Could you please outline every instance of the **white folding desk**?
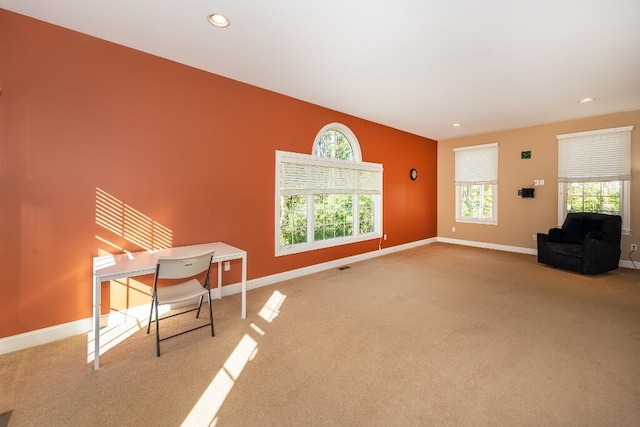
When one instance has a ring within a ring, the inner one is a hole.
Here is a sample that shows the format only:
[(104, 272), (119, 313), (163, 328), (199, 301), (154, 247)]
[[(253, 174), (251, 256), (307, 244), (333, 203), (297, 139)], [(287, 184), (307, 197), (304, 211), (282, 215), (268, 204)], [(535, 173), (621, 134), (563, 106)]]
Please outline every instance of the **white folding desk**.
[(94, 343), (95, 347), (94, 360), (94, 369), (99, 370), (100, 339), (101, 293), (101, 283), (106, 281), (155, 273), (158, 256), (186, 256), (210, 250), (215, 251), (211, 262), (218, 262), (218, 279), (217, 277), (218, 298), (222, 297), (222, 262), (241, 258), (242, 269), (241, 290), (242, 295), (241, 304), (241, 317), (246, 319), (246, 300), (247, 252), (243, 250), (221, 242), (214, 242), (187, 246), (177, 247), (153, 251), (146, 251), (105, 256), (94, 257), (93, 317)]

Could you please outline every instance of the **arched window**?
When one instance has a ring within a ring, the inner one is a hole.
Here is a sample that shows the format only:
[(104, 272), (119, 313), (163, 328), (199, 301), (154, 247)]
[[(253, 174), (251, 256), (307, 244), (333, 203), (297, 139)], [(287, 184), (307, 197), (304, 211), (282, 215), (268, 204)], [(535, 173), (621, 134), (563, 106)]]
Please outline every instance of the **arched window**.
[(323, 127), (315, 137), (311, 155), (276, 151), (276, 255), (283, 255), (377, 238), (381, 237), (382, 165), (362, 162), (359, 142), (351, 130), (340, 123), (332, 123)]
[(330, 159), (336, 159), (360, 162), (362, 159), (359, 144), (357, 138), (350, 129), (343, 125), (338, 123), (331, 123), (322, 128), (316, 137), (313, 149), (314, 156)]

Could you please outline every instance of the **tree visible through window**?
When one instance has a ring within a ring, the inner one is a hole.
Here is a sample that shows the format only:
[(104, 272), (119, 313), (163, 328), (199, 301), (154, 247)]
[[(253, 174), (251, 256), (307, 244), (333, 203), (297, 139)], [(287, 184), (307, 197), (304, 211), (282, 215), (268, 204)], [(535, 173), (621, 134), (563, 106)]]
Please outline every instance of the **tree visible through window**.
[(567, 184), (567, 212), (596, 212), (617, 215), (621, 215), (621, 181), (613, 181), (609, 182), (593, 182), (571, 183)]
[(361, 234), (372, 233), (375, 231), (375, 211), (374, 196), (372, 195), (363, 194), (359, 196), (359, 230)]
[(330, 194), (328, 195), (318, 195), (314, 196), (314, 237), (316, 241), (348, 236), (353, 236), (353, 195), (342, 195)]
[(332, 159), (337, 159), (349, 161), (354, 161), (353, 150), (348, 138), (341, 132), (335, 129), (329, 129), (322, 133), (320, 137), (317, 140), (314, 147), (314, 155), (325, 158)]
[(295, 195), (293, 196), (286, 196), (281, 198), (281, 210), (283, 213), (280, 226), (281, 230), (280, 237), (280, 246), (287, 246), (307, 242), (307, 208), (306, 197), (301, 195)]
[(462, 185), (460, 188), (460, 207), (461, 205), (460, 217), (467, 219), (482, 219), (491, 220), (493, 215), (493, 195), (492, 186), (488, 184), (483, 184), (481, 185)]

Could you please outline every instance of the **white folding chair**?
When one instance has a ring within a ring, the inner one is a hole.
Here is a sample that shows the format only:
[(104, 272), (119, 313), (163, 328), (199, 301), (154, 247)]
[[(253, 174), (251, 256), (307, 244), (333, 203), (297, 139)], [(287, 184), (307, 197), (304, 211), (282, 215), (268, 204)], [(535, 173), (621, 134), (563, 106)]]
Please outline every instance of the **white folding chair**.
[[(157, 344), (157, 356), (160, 357), (160, 342), (207, 326), (211, 326), (211, 335), (215, 336), (214, 332), (213, 311), (211, 300), (209, 274), (214, 251), (210, 251), (202, 254), (177, 257), (164, 256), (158, 259), (153, 286), (151, 307), (147, 331), (149, 335), (153, 312), (155, 307), (156, 340)], [(159, 322), (168, 318), (187, 313), (197, 310), (196, 317), (198, 319), (203, 299), (206, 295), (209, 306), (210, 322), (160, 339)], [(198, 307), (161, 317), (158, 310), (159, 305), (184, 303), (199, 298)], [(158, 286), (159, 279), (171, 279), (171, 283)], [(204, 275), (204, 279), (198, 279)], [(188, 279), (183, 281), (178, 279)]]

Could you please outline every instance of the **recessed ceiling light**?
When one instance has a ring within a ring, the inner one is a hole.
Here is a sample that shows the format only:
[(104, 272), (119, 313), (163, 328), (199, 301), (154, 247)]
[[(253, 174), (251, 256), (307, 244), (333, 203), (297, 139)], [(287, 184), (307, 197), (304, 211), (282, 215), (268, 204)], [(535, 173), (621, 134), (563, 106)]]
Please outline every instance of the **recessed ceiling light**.
[(595, 100), (596, 99), (591, 97), (587, 97), (582, 99), (581, 99), (577, 102), (582, 103), (587, 103), (591, 102)]
[(462, 125), (459, 123), (454, 123), (450, 126), (455, 127), (459, 127)]
[(215, 13), (214, 14), (210, 14), (207, 18), (209, 22), (213, 25), (217, 27), (224, 28), (228, 27), (230, 25), (230, 21), (223, 15)]

